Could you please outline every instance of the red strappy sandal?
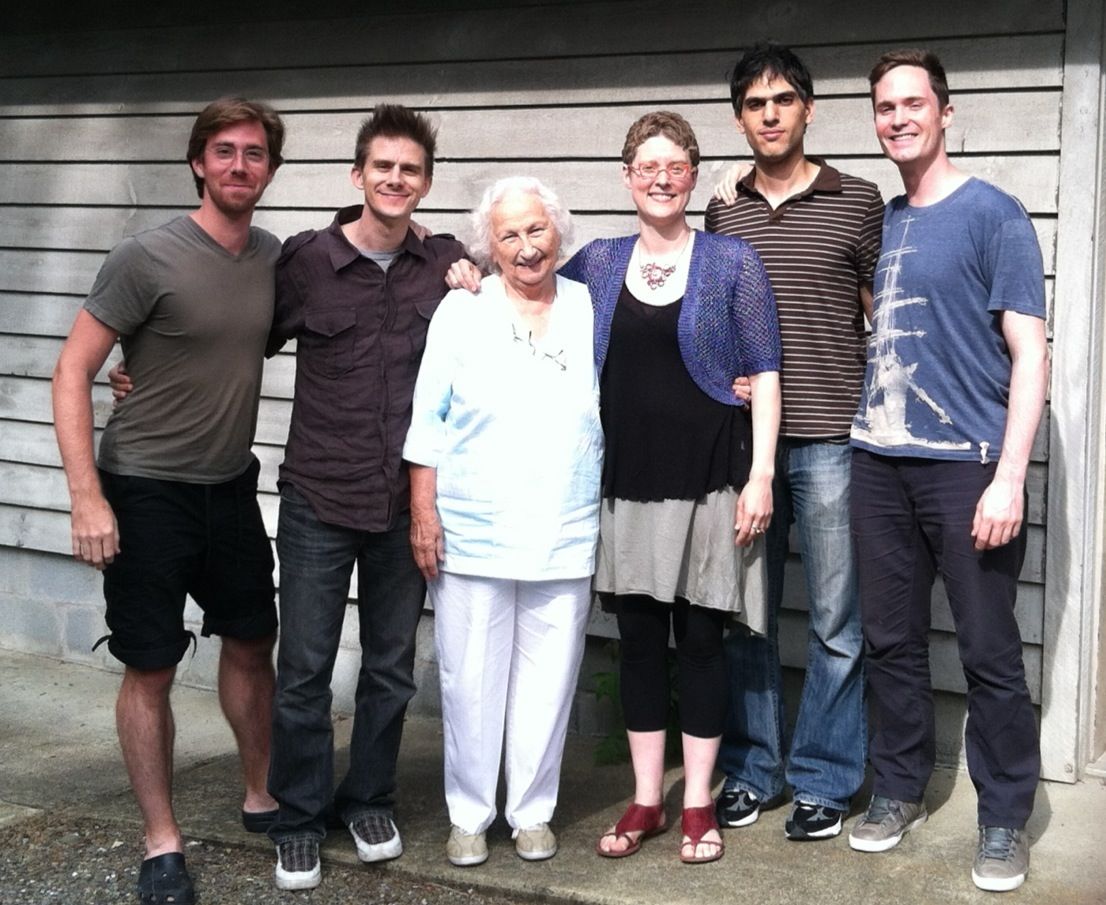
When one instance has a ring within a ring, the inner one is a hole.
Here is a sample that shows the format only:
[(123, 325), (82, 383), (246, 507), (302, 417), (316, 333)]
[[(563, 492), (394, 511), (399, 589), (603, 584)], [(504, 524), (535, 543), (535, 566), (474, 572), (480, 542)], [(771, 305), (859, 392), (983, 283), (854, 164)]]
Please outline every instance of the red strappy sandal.
[[(725, 847), (723, 842), (704, 841), (703, 837), (711, 830), (719, 831), (720, 840), (721, 835), (713, 804), (700, 807), (684, 808), (682, 815), (682, 833), (688, 838), (688, 842), (682, 842), (680, 849), (680, 860), (687, 864), (707, 863), (719, 860), (724, 854)], [(717, 846), (717, 852), (707, 856), (698, 856), (694, 854), (700, 843)], [(684, 852), (689, 846), (693, 854), (687, 857)]]
[[(648, 806), (632, 803), (611, 831), (604, 834), (596, 845), (596, 853), (603, 857), (618, 858), (630, 856), (639, 850), (644, 839), (664, 832), (668, 828), (662, 803), (654, 806)], [(626, 849), (609, 851), (601, 848), (600, 843), (607, 838), (624, 839), (629, 843)], [(630, 836), (631, 832), (641, 834), (635, 839)]]

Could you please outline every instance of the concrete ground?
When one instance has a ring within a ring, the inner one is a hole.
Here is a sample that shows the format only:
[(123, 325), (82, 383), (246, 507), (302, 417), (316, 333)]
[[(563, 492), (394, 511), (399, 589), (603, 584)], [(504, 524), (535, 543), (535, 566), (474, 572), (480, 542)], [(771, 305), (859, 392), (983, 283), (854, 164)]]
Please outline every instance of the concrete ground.
[[(561, 844), (557, 857), (544, 863), (523, 863), (514, 854), (507, 827), (500, 821), (489, 833), (491, 857), (484, 866), (459, 870), (443, 857), (448, 824), (441, 788), (441, 733), (437, 722), (411, 719), (407, 723), (399, 767), (400, 825), (405, 844), (405, 856), (373, 871), (373, 876), (488, 894), (500, 901), (540, 901), (628, 905), (746, 902), (761, 904), (828, 903), (979, 903), (996, 899), (975, 889), (968, 874), (975, 843), (975, 795), (965, 773), (939, 770), (926, 794), (931, 820), (887, 854), (861, 854), (850, 851), (845, 836), (819, 843), (790, 843), (783, 836), (786, 807), (764, 813), (755, 825), (725, 833), (727, 853), (720, 862), (694, 867), (678, 863), (676, 830), (647, 841), (639, 855), (614, 862), (594, 855), (595, 839), (620, 815), (632, 790), (629, 766), (593, 766), (594, 739), (570, 737), (555, 828)], [(116, 843), (136, 865), (141, 856), (141, 828), (116, 745), (112, 708), (119, 676), (96, 669), (0, 650), (0, 832), (48, 818), (85, 826), (98, 821), (129, 830)], [(238, 825), (239, 781), (232, 740), (212, 693), (180, 686), (173, 692), (177, 726), (175, 803), (182, 828), (195, 844), (219, 855), (219, 871), (248, 871), (259, 889), (270, 890), (271, 848), (266, 838), (246, 835)], [(1030, 826), (1032, 866), (1026, 886), (1001, 900), (1046, 905), (1104, 905), (1106, 901), (1106, 784), (1099, 781), (1069, 785), (1042, 782)], [(364, 877), (347, 834), (338, 830), (323, 844), (324, 887), (328, 876)], [(674, 769), (667, 800), (670, 821), (678, 821), (680, 784)], [(30, 905), (56, 898), (24, 899), (0, 883), (0, 903)], [(298, 903), (322, 901), (312, 894), (284, 893), (264, 900)], [(201, 874), (198, 880), (204, 905), (221, 901)], [(338, 721), (339, 760), (348, 738), (349, 721)], [(377, 885), (361, 901), (392, 901)], [(59, 864), (56, 870), (77, 872), (74, 864)], [(7, 854), (0, 849), (0, 879)]]

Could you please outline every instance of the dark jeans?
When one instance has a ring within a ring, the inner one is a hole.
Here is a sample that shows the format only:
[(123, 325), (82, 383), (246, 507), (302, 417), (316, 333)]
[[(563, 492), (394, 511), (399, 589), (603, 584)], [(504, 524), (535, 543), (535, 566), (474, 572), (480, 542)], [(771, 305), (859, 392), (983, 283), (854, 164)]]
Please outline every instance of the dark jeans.
[[(365, 813), (392, 814), (396, 765), (406, 707), (415, 690), (413, 674), (416, 631), (425, 595), (425, 584), (414, 563), (409, 542), (409, 519), (405, 518), (393, 530), (377, 533), (358, 531), (321, 523), (305, 499), (289, 484), (281, 492), (277, 547), (280, 569), (280, 629), (269, 791), (280, 802), (280, 816), (269, 835), (277, 843), (298, 835), (325, 836), (327, 809), (333, 799), (335, 813), (346, 823)], [(335, 793), (333, 789), (333, 740), (330, 685), (346, 609), (351, 574), (355, 562), (358, 570), (358, 610), (360, 621), (361, 666), (357, 685), (349, 770)]]
[(965, 744), (969, 772), (978, 793), (979, 824), (1022, 828), (1031, 813), (1040, 767), (1037, 723), (1026, 685), (1020, 635), (1014, 612), (1018, 576), (1025, 555), (1025, 531), (1007, 545), (984, 552), (975, 551), (970, 533), (976, 504), (994, 475), (996, 464), (890, 457), (853, 450), (851, 524), (856, 547), (869, 696), (873, 726), (870, 754), (875, 776), (873, 792), (900, 800), (921, 801), (935, 761), (935, 731), (928, 645), (931, 589), (938, 571), (943, 578), (953, 614), (960, 657), (968, 687)]

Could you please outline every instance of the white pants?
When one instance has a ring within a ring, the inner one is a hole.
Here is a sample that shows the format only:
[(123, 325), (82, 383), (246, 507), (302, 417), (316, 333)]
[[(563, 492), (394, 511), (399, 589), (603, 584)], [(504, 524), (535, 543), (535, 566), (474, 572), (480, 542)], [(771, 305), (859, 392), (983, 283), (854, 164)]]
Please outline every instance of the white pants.
[(551, 819), (555, 808), (568, 720), (582, 657), (590, 599), (590, 578), (532, 582), (478, 577), (441, 572), (428, 586), (435, 614), (435, 638), (440, 674), (443, 715), (445, 793), (451, 822), (468, 833), (483, 833), (496, 817), (496, 793), (501, 755), (505, 748), (506, 816), (513, 829), (527, 828)]

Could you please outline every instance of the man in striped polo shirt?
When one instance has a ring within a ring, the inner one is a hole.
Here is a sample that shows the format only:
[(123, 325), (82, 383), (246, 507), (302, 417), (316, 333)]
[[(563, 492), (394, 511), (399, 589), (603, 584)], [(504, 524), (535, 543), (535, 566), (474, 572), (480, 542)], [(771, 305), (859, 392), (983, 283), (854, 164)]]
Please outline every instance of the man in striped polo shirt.
[[(755, 166), (731, 189), (732, 203), (713, 198), (706, 212), (706, 230), (740, 237), (753, 244), (763, 260), (777, 297), (783, 353), (781, 373), (783, 407), (773, 492), (775, 514), (766, 535), (769, 597), (768, 635), (761, 637), (738, 628), (727, 641), (731, 687), (731, 712), (718, 761), (727, 778), (717, 804), (719, 824), (733, 828), (755, 822), (761, 809), (779, 805), (789, 784), (795, 801), (784, 829), (789, 840), (813, 840), (837, 836), (850, 799), (863, 782), (867, 739), (863, 700), (862, 645), (854, 560), (849, 532), (850, 426), (858, 405), (865, 367), (865, 313), (871, 314), (871, 285), (879, 251), (883, 205), (877, 187), (805, 154), (804, 135), (814, 116), (813, 81), (803, 62), (785, 46), (762, 44), (749, 51), (736, 64), (730, 85), (737, 126), (752, 150)], [(807, 672), (790, 749), (786, 748), (777, 629), (791, 524), (795, 522), (808, 588), (810, 620)]]

